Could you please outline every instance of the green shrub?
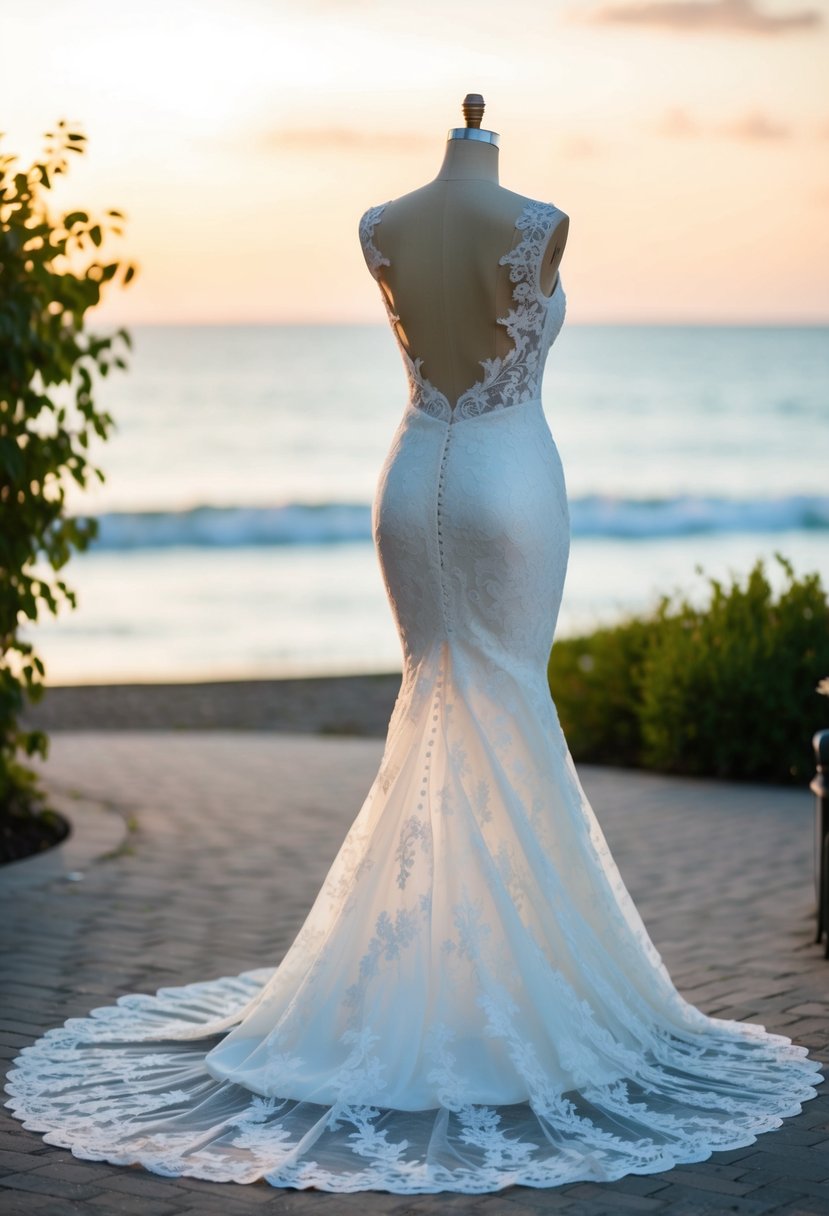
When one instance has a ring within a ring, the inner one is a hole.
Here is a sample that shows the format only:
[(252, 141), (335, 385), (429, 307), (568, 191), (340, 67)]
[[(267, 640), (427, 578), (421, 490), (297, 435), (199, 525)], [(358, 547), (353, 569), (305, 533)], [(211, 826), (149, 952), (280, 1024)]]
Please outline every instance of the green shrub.
[(683, 601), (673, 609), (665, 599), (659, 607), (658, 641), (644, 659), (639, 715), (642, 737), (642, 760), (646, 766), (670, 772), (764, 781), (805, 782), (815, 769), (810, 738), (825, 719), (825, 703), (816, 691), (817, 682), (829, 669), (829, 604), (816, 572), (797, 582), (790, 562), (775, 553), (789, 580), (776, 603), (761, 560), (754, 565), (744, 587), (735, 582), (728, 590), (716, 579), (709, 580), (714, 592), (709, 606), (700, 610)]
[(554, 642), (548, 669), (551, 690), (573, 758), (581, 761), (643, 767), (680, 774), (803, 784), (814, 770), (811, 735), (827, 723), (827, 701), (816, 692), (817, 682), (829, 672), (829, 602), (816, 572), (797, 581), (790, 563), (778, 552), (775, 556), (789, 579), (776, 602), (761, 559), (753, 567), (744, 586), (734, 579), (730, 588), (710, 577), (711, 603), (698, 608), (682, 597), (663, 596), (652, 613), (582, 637)]
[(629, 766), (640, 764), (641, 736), (637, 709), (639, 704), (642, 664), (655, 624), (650, 621), (632, 617), (613, 627), (600, 628), (590, 634), (554, 642), (550, 657), (548, 675), (559, 718), (573, 756), (584, 761)]

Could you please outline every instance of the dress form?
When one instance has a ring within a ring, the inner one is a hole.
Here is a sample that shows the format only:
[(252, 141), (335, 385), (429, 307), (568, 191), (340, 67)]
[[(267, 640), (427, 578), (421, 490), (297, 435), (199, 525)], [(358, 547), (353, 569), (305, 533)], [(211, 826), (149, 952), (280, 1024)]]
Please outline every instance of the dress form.
[[(442, 351), (457, 355), (479, 292), (499, 291), (507, 268), (514, 292), (505, 326), (514, 347), (453, 403), (410, 366), (410, 394), (391, 436), (372, 502), (372, 536), (402, 648), (403, 674), (379, 768), (302, 925), (286, 952), (257, 969), (131, 994), (49, 1030), (17, 1056), (5, 1082), (14, 1116), (82, 1159), (143, 1166), (158, 1174), (329, 1191), (481, 1194), (520, 1184), (536, 1187), (654, 1173), (750, 1144), (800, 1109), (824, 1077), (805, 1047), (760, 1025), (707, 1016), (682, 997), (646, 931), (580, 781), (551, 696), (548, 669), (570, 552), (570, 515), (563, 463), (541, 402), (544, 365), (566, 317), (562, 282), (544, 299), (541, 266), (563, 213), (548, 201), (529, 199), (516, 217), (493, 175), (493, 154), (463, 147), (411, 214), (411, 230), (436, 269), (430, 295), (421, 264), (411, 259), (412, 285), (394, 274), (406, 252), (406, 227), (383, 230), (384, 203), (367, 208), (357, 229), (371, 275), (386, 267), (407, 325), (422, 297), (438, 313), (434, 346), (417, 350), (431, 374)], [(231, 897), (248, 868), (230, 849), (222, 889)], [(395, 263), (375, 248), (392, 231)], [(491, 236), (491, 256), (479, 252), (483, 232)], [(273, 916), (273, 900), (265, 897), (257, 914)], [(232, 809), (244, 828), (244, 797)]]
[[(386, 204), (375, 239), (377, 247), (392, 263), (379, 269), (378, 279), (394, 313), (400, 318), (396, 326), (400, 340), (410, 354), (428, 352), (422, 365), (425, 376), (452, 401), (480, 377), (482, 356), (505, 357), (513, 342), (494, 318), (508, 314), (513, 298), (508, 266), (499, 265), (499, 258), (513, 246), (519, 235), (515, 224), (529, 198), (499, 185), (498, 133), (479, 130), (484, 100), (477, 95), (467, 95), (464, 106), (468, 127), (450, 129), (442, 165), (433, 181)], [(549, 295), (555, 288), (570, 221), (563, 211), (544, 252), (540, 281), (542, 290)], [(472, 130), (483, 138), (466, 138)]]

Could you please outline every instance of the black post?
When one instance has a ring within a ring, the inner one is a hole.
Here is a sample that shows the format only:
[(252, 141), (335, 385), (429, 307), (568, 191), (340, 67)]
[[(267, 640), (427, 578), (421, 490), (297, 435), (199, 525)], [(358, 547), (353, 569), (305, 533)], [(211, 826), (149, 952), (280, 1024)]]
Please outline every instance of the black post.
[(816, 943), (820, 943), (825, 932), (826, 940), (825, 958), (829, 958), (829, 729), (815, 732), (812, 740), (815, 753), (817, 772), (809, 787), (816, 795), (815, 818), (815, 881), (817, 904), (817, 926)]

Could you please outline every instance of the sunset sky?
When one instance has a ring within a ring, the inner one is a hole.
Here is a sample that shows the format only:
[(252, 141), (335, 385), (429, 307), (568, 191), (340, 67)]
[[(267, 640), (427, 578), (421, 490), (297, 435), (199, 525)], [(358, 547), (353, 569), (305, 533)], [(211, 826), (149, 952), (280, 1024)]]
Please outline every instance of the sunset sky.
[(546, 0), (464, 0), (336, 0), (166, 0), (42, 0), (38, 5), (7, 5), (3, 18), (3, 71), (0, 77), (0, 149), (28, 164), (59, 117), (78, 124), (88, 138), (86, 156), (72, 158), (70, 173), (53, 194), (54, 208), (119, 209), (127, 214), (125, 238), (110, 238), (109, 253), (139, 262), (140, 276), (127, 290), (114, 290), (97, 314), (98, 322), (385, 322), (376, 286), (364, 266), (356, 225), (365, 208), (426, 184), (440, 168), (448, 127), (463, 125), (460, 104), (465, 92), (482, 92), (488, 105), (483, 125), (500, 133), (500, 183), (523, 194), (554, 202), (571, 216), (569, 239), (562, 266), (570, 321), (829, 322), (829, 0)]

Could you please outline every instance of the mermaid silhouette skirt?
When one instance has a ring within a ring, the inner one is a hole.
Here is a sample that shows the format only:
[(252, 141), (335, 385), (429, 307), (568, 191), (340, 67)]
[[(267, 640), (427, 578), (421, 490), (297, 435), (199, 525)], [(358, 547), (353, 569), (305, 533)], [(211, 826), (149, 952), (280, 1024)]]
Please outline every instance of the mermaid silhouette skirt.
[(537, 1186), (658, 1171), (752, 1142), (814, 1097), (823, 1075), (805, 1048), (761, 1026), (706, 1016), (678, 994), (626, 890), (574, 768), (547, 685), (546, 667), (562, 596), (571, 540), (563, 466), (538, 397), (527, 397), (499, 410), (445, 417), (408, 404), (378, 479), (373, 511), (374, 542), (403, 649), (403, 677), (378, 772), (297, 938), (278, 965), (122, 999), (49, 1031), (19, 1055), (7, 1080), (8, 1104), (24, 1125), (83, 1158), (144, 1166), (155, 1173), (336, 1191), (490, 1192), (515, 1183)]

